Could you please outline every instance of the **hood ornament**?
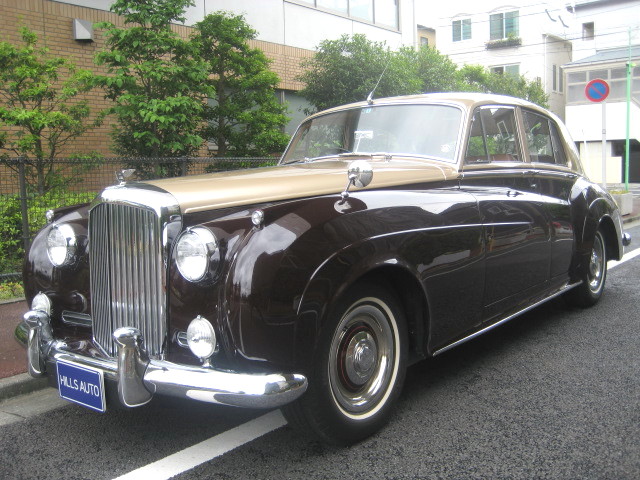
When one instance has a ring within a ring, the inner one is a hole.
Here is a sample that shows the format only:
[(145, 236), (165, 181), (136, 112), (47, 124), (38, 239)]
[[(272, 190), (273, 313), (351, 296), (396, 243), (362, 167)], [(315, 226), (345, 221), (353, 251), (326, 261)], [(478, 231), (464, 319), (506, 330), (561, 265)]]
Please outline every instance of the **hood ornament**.
[(348, 182), (345, 190), (341, 193), (342, 201), (345, 201), (349, 196), (349, 189), (352, 185), (358, 188), (363, 188), (369, 185), (373, 176), (373, 170), (369, 162), (362, 160), (358, 160), (350, 163), (347, 174), (348, 178)]
[(115, 174), (117, 180), (121, 186), (126, 184), (129, 179), (134, 175), (135, 171), (135, 169), (123, 169)]

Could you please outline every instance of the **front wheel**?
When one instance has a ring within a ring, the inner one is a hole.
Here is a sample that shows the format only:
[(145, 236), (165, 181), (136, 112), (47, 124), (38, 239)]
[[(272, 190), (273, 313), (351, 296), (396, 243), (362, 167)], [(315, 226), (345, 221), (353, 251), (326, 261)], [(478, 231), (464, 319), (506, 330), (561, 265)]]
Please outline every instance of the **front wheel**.
[(597, 303), (602, 295), (605, 284), (607, 272), (607, 260), (605, 239), (600, 229), (595, 235), (591, 254), (587, 265), (581, 275), (582, 283), (567, 293), (565, 299), (572, 305), (580, 307), (588, 307)]
[(351, 290), (336, 306), (321, 336), (308, 391), (295, 403), (282, 409), (290, 424), (308, 431), (310, 429), (325, 442), (341, 445), (352, 444), (369, 436), (379, 429), (388, 421), (393, 405), (401, 390), (406, 370), (406, 330), (404, 317), (396, 299), (387, 287), (369, 283), (362, 283)]

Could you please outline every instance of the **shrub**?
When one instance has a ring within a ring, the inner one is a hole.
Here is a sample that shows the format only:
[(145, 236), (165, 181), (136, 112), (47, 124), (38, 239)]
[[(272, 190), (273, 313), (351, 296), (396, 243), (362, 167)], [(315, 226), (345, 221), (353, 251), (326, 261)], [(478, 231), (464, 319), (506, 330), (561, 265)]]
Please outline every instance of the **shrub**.
[[(22, 217), (19, 195), (0, 195), (0, 216), (3, 225), (0, 231), (0, 273), (11, 273), (20, 271), (22, 260), (24, 256), (24, 249), (22, 229)], [(30, 195), (27, 202), (28, 206), (27, 212), (30, 237), (46, 224), (45, 214), (47, 210), (70, 205), (86, 203), (95, 197), (95, 193), (89, 192), (72, 193), (59, 190), (52, 190), (43, 195)]]
[(0, 301), (5, 300), (9, 300), (15, 298), (19, 298), (24, 296), (24, 292), (23, 288), (21, 284), (16, 282), (8, 282), (0, 284)]

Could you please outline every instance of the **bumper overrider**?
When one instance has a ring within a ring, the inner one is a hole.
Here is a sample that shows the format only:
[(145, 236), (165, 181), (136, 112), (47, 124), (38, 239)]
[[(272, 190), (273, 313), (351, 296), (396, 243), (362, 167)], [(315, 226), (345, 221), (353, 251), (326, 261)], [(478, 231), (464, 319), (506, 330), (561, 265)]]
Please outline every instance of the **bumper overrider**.
[(145, 349), (143, 339), (138, 329), (127, 327), (117, 329), (113, 334), (117, 347), (117, 354), (115, 359), (100, 359), (79, 355), (69, 350), (64, 342), (54, 339), (48, 313), (38, 310), (31, 310), (24, 315), (24, 321), (19, 324), (16, 330), (16, 339), (28, 348), (28, 371), (32, 377), (47, 376), (47, 363), (65, 361), (103, 372), (105, 380), (116, 382), (120, 403), (130, 408), (147, 404), (155, 394), (196, 400), (211, 403), (250, 408), (276, 408), (293, 401), (305, 392), (308, 384), (305, 376), (298, 374), (256, 374), (221, 371), (208, 367), (197, 367), (177, 364), (162, 360), (150, 359)]

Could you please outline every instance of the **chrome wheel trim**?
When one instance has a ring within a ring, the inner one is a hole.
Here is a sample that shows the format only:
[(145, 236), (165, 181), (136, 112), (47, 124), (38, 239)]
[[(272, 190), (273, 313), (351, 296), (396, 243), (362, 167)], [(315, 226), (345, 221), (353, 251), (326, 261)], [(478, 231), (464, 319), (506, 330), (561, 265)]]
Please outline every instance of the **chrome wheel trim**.
[(395, 317), (387, 305), (378, 298), (369, 297), (359, 300), (350, 307), (343, 316), (335, 332), (330, 346), (328, 370), (331, 395), (336, 405), (343, 415), (355, 420), (364, 420), (376, 414), (386, 403), (393, 390), (398, 373), (400, 350), (398, 326)]
[(601, 234), (598, 232), (595, 237), (591, 255), (589, 263), (587, 280), (589, 288), (592, 293), (596, 294), (601, 290), (606, 267), (606, 257), (604, 249), (604, 243)]

